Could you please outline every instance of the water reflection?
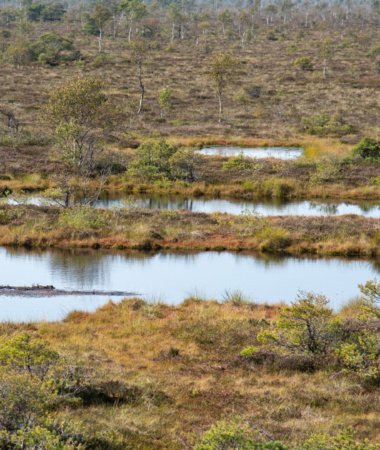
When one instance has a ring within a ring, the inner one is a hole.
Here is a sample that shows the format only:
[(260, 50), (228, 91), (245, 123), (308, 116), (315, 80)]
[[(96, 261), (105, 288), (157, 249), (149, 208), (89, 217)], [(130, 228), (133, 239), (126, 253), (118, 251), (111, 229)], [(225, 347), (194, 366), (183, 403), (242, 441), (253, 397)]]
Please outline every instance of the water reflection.
[[(17, 285), (50, 284), (63, 289), (80, 289), (117, 290), (138, 292), (148, 299), (160, 299), (168, 303), (178, 303), (188, 296), (197, 293), (207, 298), (223, 298), (225, 291), (240, 290), (254, 301), (271, 303), (280, 301), (291, 302), (296, 296), (298, 291), (311, 291), (325, 294), (331, 299), (333, 306), (337, 307), (358, 294), (358, 284), (380, 276), (380, 263), (354, 260), (297, 258), (278, 258), (262, 257), (244, 254), (207, 252), (194, 254), (176, 254), (162, 253), (153, 255), (145, 254), (102, 253), (97, 251), (83, 252), (61, 252), (57, 251), (39, 252), (0, 249), (0, 284)], [(72, 309), (92, 311), (109, 299), (90, 297), (21, 298), (15, 297), (9, 298), (0, 296), (0, 320), (26, 321), (41, 320), (60, 320)]]
[(225, 156), (229, 157), (242, 155), (246, 157), (258, 159), (271, 158), (286, 160), (291, 160), (296, 159), (302, 156), (304, 152), (303, 148), (291, 147), (251, 147), (253, 148), (234, 146), (207, 146), (198, 151), (199, 153), (208, 156)]
[[(193, 212), (213, 213), (218, 212), (236, 215), (245, 214), (255, 214), (265, 216), (283, 216), (287, 215), (308, 216), (336, 216), (350, 214), (361, 215), (367, 217), (380, 218), (380, 204), (371, 202), (352, 203), (344, 202), (339, 203), (333, 202), (322, 202), (305, 200), (301, 201), (262, 200), (258, 201), (240, 201), (225, 199), (193, 198), (185, 198), (177, 196), (132, 196), (106, 193), (93, 205), (98, 208), (142, 208), (158, 210), (187, 210)], [(53, 201), (49, 199), (35, 196), (36, 197), (20, 197), (16, 200), (12, 198), (8, 199), (8, 204), (17, 204), (52, 205)]]
[(309, 201), (308, 200), (298, 201), (265, 200), (255, 201), (240, 201), (225, 199), (213, 199), (205, 198), (189, 199), (173, 196), (131, 196), (123, 198), (122, 197), (108, 194), (99, 199), (95, 206), (102, 208), (142, 208), (164, 210), (187, 210), (193, 212), (213, 213), (218, 212), (236, 215), (251, 213), (266, 216), (292, 215), (305, 216), (333, 216), (351, 214), (362, 215), (368, 217), (380, 218), (380, 205), (377, 203), (365, 202), (356, 204), (345, 202), (340, 203)]

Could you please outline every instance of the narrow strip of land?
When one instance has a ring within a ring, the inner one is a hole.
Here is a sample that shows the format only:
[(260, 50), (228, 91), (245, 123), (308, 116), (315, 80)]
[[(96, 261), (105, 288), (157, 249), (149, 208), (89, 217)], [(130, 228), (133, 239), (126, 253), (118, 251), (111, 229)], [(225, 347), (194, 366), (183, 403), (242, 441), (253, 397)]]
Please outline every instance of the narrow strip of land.
[(88, 208), (79, 208), (67, 209), (50, 207), (21, 206), (17, 207), (5, 206), (0, 208), (0, 245), (33, 248), (81, 248), (156, 251), (164, 249), (182, 251), (204, 251), (211, 250), (252, 251), (275, 254), (301, 255), (305, 254), (341, 256), (375, 257), (380, 255), (380, 220), (351, 215), (335, 217), (262, 217), (254, 215), (233, 216), (226, 214), (214, 214), (192, 213), (184, 211), (124, 210), (100, 210)]
[(44, 297), (67, 296), (111, 296), (109, 297), (118, 296), (138, 296), (139, 294), (131, 292), (121, 291), (84, 290), (70, 290), (58, 289), (53, 286), (49, 285), (44, 286), (40, 285), (28, 286), (18, 286), (0, 285), (0, 296), (17, 297)]

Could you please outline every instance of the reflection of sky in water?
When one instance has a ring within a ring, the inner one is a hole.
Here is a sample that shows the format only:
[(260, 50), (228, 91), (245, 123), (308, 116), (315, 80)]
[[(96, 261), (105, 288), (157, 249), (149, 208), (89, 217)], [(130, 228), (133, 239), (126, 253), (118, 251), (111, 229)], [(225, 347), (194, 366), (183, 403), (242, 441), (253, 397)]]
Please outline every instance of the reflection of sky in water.
[[(330, 298), (335, 308), (358, 294), (358, 284), (379, 276), (379, 267), (368, 261), (345, 261), (337, 259), (298, 259), (294, 258), (280, 259), (260, 258), (240, 254), (207, 252), (198, 254), (188, 255), (160, 254), (152, 256), (138, 257), (119, 254), (53, 252), (39, 253), (0, 249), (0, 284), (18, 285), (51, 284), (58, 288), (71, 289), (121, 290), (140, 293), (148, 299), (158, 299), (171, 303), (178, 303), (188, 296), (196, 294), (209, 298), (222, 299), (226, 290), (231, 291), (239, 290), (254, 301), (271, 303), (281, 301), (291, 302), (300, 290), (322, 293)], [(12, 298), (0, 297), (0, 320), (37, 320), (42, 319), (57, 320), (63, 318), (66, 313), (74, 309), (92, 311), (108, 300), (100, 297)]]
[[(105, 304), (110, 299), (100, 296), (81, 296), (77, 297), (65, 296), (60, 296), (48, 298), (29, 298), (0, 296), (0, 320), (14, 322), (43, 321), (55, 321), (63, 319), (69, 313), (76, 310), (92, 312)], [(111, 301), (120, 301), (121, 297), (113, 297)]]
[[(194, 212), (212, 213), (216, 212), (227, 213), (236, 215), (243, 214), (256, 214), (264, 216), (288, 215), (319, 216), (334, 216), (350, 214), (362, 215), (367, 217), (380, 218), (380, 205), (368, 202), (356, 204), (352, 203), (340, 203), (309, 201), (284, 202), (272, 200), (273, 201), (240, 201), (221, 199), (185, 199), (173, 196), (174, 197), (158, 196), (154, 197), (142, 196), (135, 196), (115, 197), (105, 195), (97, 201), (95, 206), (101, 208), (140, 208), (170, 210), (188, 210)], [(40, 205), (43, 204), (55, 204), (51, 200), (40, 197), (21, 197), (16, 200), (11, 198), (7, 200), (9, 204), (17, 204), (17, 202)]]
[(217, 155), (224, 156), (237, 156), (242, 155), (246, 157), (259, 159), (268, 158), (274, 158), (286, 160), (296, 159), (303, 155), (304, 151), (302, 148), (292, 147), (256, 147), (252, 148), (232, 146), (208, 146), (200, 149), (198, 153), (209, 156)]

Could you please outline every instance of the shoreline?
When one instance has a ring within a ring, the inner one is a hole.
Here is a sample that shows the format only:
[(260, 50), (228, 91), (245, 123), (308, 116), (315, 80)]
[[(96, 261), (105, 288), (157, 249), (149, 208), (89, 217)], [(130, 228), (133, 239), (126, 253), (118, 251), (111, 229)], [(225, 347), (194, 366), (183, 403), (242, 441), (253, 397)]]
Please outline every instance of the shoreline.
[(166, 250), (175, 251), (252, 251), (266, 255), (294, 256), (307, 255), (374, 258), (380, 255), (380, 220), (355, 216), (321, 217), (289, 216), (255, 217), (220, 214), (193, 213), (185, 211), (157, 211), (140, 209), (128, 210), (108, 210), (83, 208), (65, 209), (53, 207), (18, 206), (1, 206), (0, 211), (0, 245), (7, 247), (37, 249), (57, 248), (68, 249), (93, 249), (136, 250), (146, 252)]

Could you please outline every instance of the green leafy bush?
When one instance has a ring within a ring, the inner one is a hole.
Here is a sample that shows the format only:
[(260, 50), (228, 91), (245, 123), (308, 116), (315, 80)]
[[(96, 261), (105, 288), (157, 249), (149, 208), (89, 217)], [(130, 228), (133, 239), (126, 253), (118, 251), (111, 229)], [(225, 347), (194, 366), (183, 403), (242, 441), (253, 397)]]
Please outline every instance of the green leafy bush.
[(240, 356), (244, 358), (250, 358), (258, 352), (258, 348), (254, 346), (248, 346), (244, 348), (243, 348), (240, 353)]
[(339, 433), (335, 435), (319, 434), (315, 434), (305, 441), (299, 450), (377, 450), (378, 446), (376, 445), (369, 445), (366, 441), (362, 442), (357, 441), (354, 436), (351, 430), (344, 430)]
[(0, 372), (0, 430), (14, 431), (25, 427), (29, 427), (37, 424), (44, 413), (51, 407), (55, 399), (55, 394), (50, 390), (37, 379), (27, 374), (18, 374), (11, 371), (6, 373), (4, 370)]
[(283, 200), (290, 198), (295, 188), (295, 184), (293, 180), (289, 180), (276, 178), (265, 178), (261, 185), (261, 188), (263, 196), (270, 198), (282, 199)]
[(0, 341), (0, 366), (4, 366), (19, 371), (24, 372), (24, 371), (42, 378), (45, 376), (50, 367), (56, 363), (59, 359), (59, 355), (43, 343), (38, 341), (33, 341), (28, 334), (22, 334), (9, 338), (2, 338)]
[(266, 226), (257, 234), (257, 238), (262, 241), (260, 245), (260, 249), (265, 252), (280, 252), (285, 250), (291, 243), (291, 239), (288, 231), (280, 227)]
[(195, 450), (298, 450), (377, 450), (379, 446), (370, 444), (365, 440), (360, 442), (355, 437), (353, 433), (350, 429), (341, 431), (334, 435), (320, 433), (316, 433), (310, 436), (307, 440), (300, 444), (289, 447), (281, 442), (274, 440), (265, 440), (260, 433), (246, 423), (237, 419), (229, 421), (222, 421), (218, 422), (207, 431), (203, 435), (199, 443), (195, 446)]
[(315, 167), (315, 171), (310, 178), (310, 182), (318, 184), (324, 184), (328, 182), (337, 182), (341, 171), (341, 166), (342, 160), (335, 158), (324, 158), (318, 161), (317, 160)]
[(28, 6), (27, 11), (27, 16), (28, 20), (36, 22), (42, 20), (46, 22), (57, 21), (61, 21), (65, 13), (65, 8), (63, 4), (59, 3), (46, 3), (48, 4), (40, 3), (33, 3)]
[(169, 161), (171, 177), (175, 179), (179, 179), (186, 180), (191, 182), (195, 181), (197, 177), (196, 172), (198, 166), (202, 163), (203, 159), (201, 155), (197, 153), (195, 149), (191, 148), (180, 148), (170, 157)]
[(365, 159), (380, 159), (380, 141), (375, 141), (377, 140), (369, 138), (365, 138), (360, 141), (360, 142), (353, 150), (353, 155)]
[(101, 229), (110, 226), (106, 218), (99, 215), (94, 208), (82, 206), (82, 207), (79, 206), (71, 209), (66, 209), (60, 212), (59, 223), (61, 226), (68, 227), (75, 230), (97, 229)]
[(34, 55), (32, 50), (29, 44), (26, 40), (18, 39), (7, 48), (5, 55), (7, 60), (15, 66), (20, 67), (25, 65), (29, 63), (34, 59)]
[(302, 354), (307, 355), (326, 355), (329, 351), (335, 335), (335, 324), (332, 310), (328, 305), (328, 301), (324, 296), (316, 295), (310, 293), (301, 296), (290, 306), (285, 307), (282, 311), (278, 321), (272, 328), (264, 330), (259, 334), (258, 338), (260, 342), (268, 344), (273, 347), (280, 349), (286, 353)]
[(258, 163), (249, 159), (249, 158), (244, 157), (243, 153), (236, 156), (228, 158), (228, 160), (223, 163), (223, 170), (228, 171), (251, 172), (260, 169), (262, 166)]
[(39, 449), (44, 450), (78, 450), (85, 449), (85, 446), (76, 442), (68, 436), (62, 436), (60, 433), (42, 426), (37, 425), (37, 426), (19, 429), (17, 432), (8, 432), (4, 431), (0, 432), (0, 444), (2, 449), (13, 450), (35, 450)]
[(358, 303), (358, 308), (354, 317), (345, 318), (335, 314), (329, 306), (327, 299), (323, 296), (310, 293), (300, 294), (298, 298), (292, 305), (282, 308), (278, 320), (261, 327), (256, 337), (255, 346), (248, 346), (241, 351), (240, 356), (259, 364), (270, 364), (272, 368), (279, 370), (293, 370), (311, 372), (323, 367), (341, 371), (364, 385), (378, 386), (380, 382), (380, 359), (379, 355), (380, 341), (380, 335), (378, 331), (378, 322), (380, 318), (380, 283), (370, 281), (359, 287), (362, 295)]
[(349, 333), (344, 341), (339, 345), (337, 345), (336, 353), (342, 366), (347, 373), (357, 375), (361, 381), (367, 383), (378, 384), (380, 380), (379, 351), (380, 345), (380, 336), (376, 329), (373, 325), (376, 320), (380, 319), (380, 311), (379, 307), (380, 299), (380, 284), (373, 281), (369, 281), (365, 284), (359, 286), (362, 295), (360, 301), (360, 313), (355, 332)]
[(170, 109), (172, 100), (172, 92), (170, 88), (167, 87), (161, 88), (158, 93), (157, 98), (160, 108), (160, 115), (162, 119), (164, 117), (164, 113), (168, 111)]
[(252, 429), (248, 424), (239, 422), (237, 419), (233, 421), (220, 421), (203, 434), (200, 443), (195, 446), (195, 450), (280, 450), (287, 450), (288, 447), (277, 441), (271, 441), (260, 439), (259, 433)]
[(129, 167), (126, 175), (144, 181), (153, 181), (162, 179), (171, 178), (170, 166), (169, 162), (170, 158), (174, 155), (177, 150), (175, 146), (168, 144), (165, 140), (153, 141), (146, 142), (138, 147), (135, 157)]
[(57, 65), (62, 62), (76, 61), (81, 58), (80, 52), (76, 50), (72, 41), (52, 32), (44, 34), (29, 47), (32, 54), (33, 60), (38, 61), (41, 63), (53, 66)]
[(293, 61), (293, 65), (298, 68), (304, 71), (312, 71), (314, 70), (314, 66), (312, 61), (311, 58), (307, 57), (298, 57)]
[(337, 115), (330, 116), (326, 113), (321, 113), (311, 117), (303, 118), (302, 121), (303, 130), (308, 133), (312, 135), (325, 136), (343, 136), (352, 132), (353, 128), (350, 124), (346, 123), (343, 118)]
[(196, 177), (196, 169), (204, 158), (191, 148), (181, 148), (179, 149), (175, 146), (168, 143), (164, 140), (160, 141), (149, 141), (139, 146), (135, 156), (128, 168), (127, 173), (127, 177), (135, 178), (145, 182), (162, 182), (166, 180), (171, 180), (180, 179), (190, 181), (195, 181)]

